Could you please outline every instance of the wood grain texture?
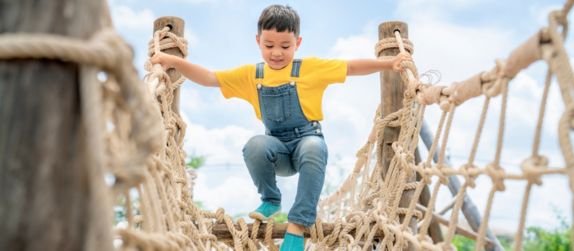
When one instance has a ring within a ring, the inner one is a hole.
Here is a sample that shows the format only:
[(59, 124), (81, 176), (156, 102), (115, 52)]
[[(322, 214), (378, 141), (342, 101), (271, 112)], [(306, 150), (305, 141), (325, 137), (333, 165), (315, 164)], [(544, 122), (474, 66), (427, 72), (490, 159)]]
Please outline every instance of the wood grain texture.
[[(104, 181), (94, 182), (94, 173), (98, 173), (93, 164), (87, 162), (90, 152), (86, 144), (81, 103), (78, 65), (54, 60), (0, 60), (0, 234), (0, 250), (111, 250), (110, 231), (111, 218), (103, 219), (97, 216), (112, 209), (97, 199), (102, 194), (97, 194), (95, 187)], [(86, 40), (101, 27), (102, 20), (100, 14), (104, 1), (78, 0), (58, 0), (48, 1), (26, 0), (0, 0), (0, 33), (52, 33)]]

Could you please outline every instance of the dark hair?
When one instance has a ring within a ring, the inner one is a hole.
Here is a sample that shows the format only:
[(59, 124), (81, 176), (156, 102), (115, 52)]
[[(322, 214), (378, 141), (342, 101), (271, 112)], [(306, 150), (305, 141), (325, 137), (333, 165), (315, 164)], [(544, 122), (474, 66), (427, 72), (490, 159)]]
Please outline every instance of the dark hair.
[(299, 36), (300, 28), (300, 19), (297, 13), (294, 9), (289, 6), (277, 5), (271, 5), (264, 9), (261, 14), (258, 23), (258, 34), (261, 34), (262, 30), (270, 30), (274, 28), (279, 32), (282, 32), (286, 30), (295, 34), (295, 36)]

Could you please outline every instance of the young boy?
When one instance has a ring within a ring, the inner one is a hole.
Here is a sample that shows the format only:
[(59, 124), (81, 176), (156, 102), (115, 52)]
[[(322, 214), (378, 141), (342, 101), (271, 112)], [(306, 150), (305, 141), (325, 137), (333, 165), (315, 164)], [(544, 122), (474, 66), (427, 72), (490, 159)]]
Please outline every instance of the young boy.
[(204, 86), (219, 87), (225, 98), (235, 97), (246, 100), (253, 106), (256, 115), (266, 126), (266, 135), (257, 135), (250, 139), (243, 149), (244, 159), (250, 174), (261, 196), (262, 203), (249, 217), (265, 221), (280, 211), (281, 194), (276, 184), (276, 175), (289, 176), (299, 173), (298, 187), (295, 201), (288, 215), (289, 223), (281, 250), (303, 250), (303, 229), (314, 224), (316, 217), (316, 208), (323, 184), (328, 153), (319, 122), (323, 117), (321, 104), (324, 91), (329, 84), (345, 82), (346, 76), (369, 74), (387, 69), (400, 71), (402, 61), (411, 60), (409, 54), (400, 54), (388, 60), (362, 59), (345, 61), (341, 60), (328, 60), (316, 58), (293, 59), (295, 52), (301, 44), (299, 16), (290, 6), (273, 5), (264, 9), (258, 21), (258, 31), (256, 38), (264, 63), (253, 65), (245, 65), (231, 70), (214, 72), (180, 58), (161, 53), (153, 56), (151, 60), (153, 64), (160, 64), (165, 68), (175, 68), (192, 81)]

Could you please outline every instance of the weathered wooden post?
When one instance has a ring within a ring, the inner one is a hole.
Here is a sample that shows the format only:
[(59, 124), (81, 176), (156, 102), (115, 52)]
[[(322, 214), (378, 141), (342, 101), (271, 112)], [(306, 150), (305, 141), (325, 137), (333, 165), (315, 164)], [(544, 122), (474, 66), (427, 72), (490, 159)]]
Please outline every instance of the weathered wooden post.
[[(154, 22), (154, 33), (159, 30), (163, 29), (165, 27), (169, 27), (171, 32), (180, 37), (184, 37), (184, 20), (178, 17), (170, 16), (166, 16), (158, 18)], [(174, 101), (172, 104), (172, 108), (175, 113), (179, 115), (180, 113), (179, 105), (180, 95), (180, 90), (178, 87), (174, 92)], [(177, 48), (167, 48), (169, 49), (162, 50), (162, 52), (180, 57), (184, 57), (184, 53)], [(174, 69), (168, 69), (167, 73), (173, 83), (181, 77), (181, 73), (180, 73)]]
[[(381, 71), (381, 92), (382, 118), (403, 108), (402, 102), (404, 97), (404, 93), (406, 89), (406, 83), (403, 83), (399, 73), (394, 72), (390, 70)], [(384, 136), (381, 147), (382, 153), (381, 157), (383, 166), (382, 176), (385, 178), (394, 155), (392, 147), (392, 143), (398, 140), (401, 128), (399, 127), (384, 127)], [(407, 24), (403, 22), (392, 21), (390, 22), (384, 22), (379, 25), (379, 40), (395, 37), (395, 31), (399, 31), (402, 38), (408, 38), (408, 28)], [(414, 193), (413, 189), (403, 193), (399, 206), (402, 207), (408, 207)], [(395, 56), (400, 52), (399, 48), (386, 48), (380, 52), (379, 56)], [(410, 228), (416, 231), (416, 219), (413, 217), (409, 223)], [(410, 179), (406, 182), (411, 182), (415, 181), (415, 175), (409, 175)], [(408, 249), (413, 249), (410, 245)]]
[[(394, 72), (390, 70), (385, 70), (380, 73), (381, 85), (381, 92), (382, 118), (401, 109), (402, 105), (403, 95), (406, 89), (399, 73)], [(401, 128), (399, 127), (386, 127), (384, 130), (384, 137), (382, 143), (382, 153), (383, 171), (382, 175), (385, 176), (395, 152), (392, 150), (392, 143), (398, 140)], [(408, 38), (408, 28), (406, 23), (400, 22), (384, 22), (379, 25), (379, 39), (394, 38), (394, 31), (398, 30), (403, 38)], [(380, 52), (379, 57), (384, 56), (395, 56), (400, 52), (398, 48), (386, 48)]]
[[(0, 250), (111, 250), (111, 216), (111, 206), (100, 200), (102, 195), (103, 175), (97, 165), (91, 162), (93, 149), (89, 149), (84, 121), (85, 115), (81, 108), (84, 101), (80, 93), (80, 68), (78, 64), (54, 60), (19, 59), (15, 60), (0, 60)], [(87, 39), (101, 28), (103, 20), (101, 16), (106, 1), (78, 0), (61, 0), (47, 1), (22, 0), (0, 2), (0, 36), (16, 33), (48, 33), (67, 36), (79, 39)]]

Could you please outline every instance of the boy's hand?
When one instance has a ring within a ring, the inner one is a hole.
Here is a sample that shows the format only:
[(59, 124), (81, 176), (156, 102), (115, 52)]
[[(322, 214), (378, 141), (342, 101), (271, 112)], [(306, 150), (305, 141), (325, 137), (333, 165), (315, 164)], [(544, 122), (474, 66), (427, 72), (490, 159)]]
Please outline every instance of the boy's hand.
[(175, 59), (173, 59), (178, 57), (161, 52), (155, 54), (151, 57), (150, 62), (153, 64), (161, 64), (164, 70), (171, 69), (169, 68), (174, 68), (174, 65)]
[(398, 54), (392, 59), (392, 67), (393, 71), (398, 72), (404, 71), (403, 70), (402, 62), (408, 61), (412, 62), (412, 58), (410, 54), (406, 52), (402, 52)]

